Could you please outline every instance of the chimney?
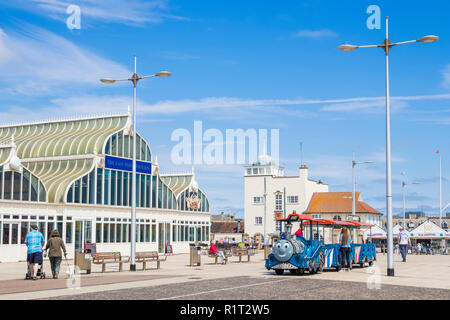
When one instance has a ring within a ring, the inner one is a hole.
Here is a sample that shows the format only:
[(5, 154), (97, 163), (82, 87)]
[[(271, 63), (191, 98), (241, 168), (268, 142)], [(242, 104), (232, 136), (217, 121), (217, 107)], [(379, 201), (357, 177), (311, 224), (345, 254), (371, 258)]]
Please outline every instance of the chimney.
[(308, 178), (308, 167), (305, 165), (301, 165), (300, 168), (299, 172), (299, 176), (301, 180), (306, 181)]

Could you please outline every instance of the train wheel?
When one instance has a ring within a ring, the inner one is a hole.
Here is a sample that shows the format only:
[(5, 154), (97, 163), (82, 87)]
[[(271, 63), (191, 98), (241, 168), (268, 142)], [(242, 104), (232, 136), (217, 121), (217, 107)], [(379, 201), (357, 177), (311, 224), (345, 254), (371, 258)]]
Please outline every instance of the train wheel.
[(284, 272), (284, 270), (282, 269), (275, 269), (276, 274), (278, 275), (282, 275)]
[(335, 268), (338, 273), (341, 269), (341, 267), (340, 266), (336, 266)]
[(298, 269), (298, 274), (300, 275), (304, 275), (304, 269)]
[(371, 266), (373, 265), (373, 261), (369, 261), (368, 265), (369, 263), (369, 266)]
[(292, 274), (297, 274), (298, 272), (297, 273), (298, 269), (289, 269), (289, 272)]

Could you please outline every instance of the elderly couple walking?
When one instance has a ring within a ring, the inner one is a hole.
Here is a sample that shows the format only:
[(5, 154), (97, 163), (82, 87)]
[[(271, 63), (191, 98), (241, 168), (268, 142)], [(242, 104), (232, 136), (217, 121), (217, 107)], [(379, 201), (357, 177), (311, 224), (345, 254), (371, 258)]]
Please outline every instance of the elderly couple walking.
[(37, 274), (39, 267), (43, 262), (43, 252), (48, 250), (48, 254), (51, 266), (53, 278), (57, 280), (60, 269), (60, 265), (62, 258), (62, 251), (64, 251), (64, 255), (66, 258), (66, 248), (64, 242), (61, 238), (58, 230), (54, 230), (51, 232), (51, 236), (44, 248), (45, 241), (44, 237), (36, 225), (31, 225), (31, 231), (27, 233), (25, 243), (27, 246), (27, 262), (29, 266), (29, 273), (32, 280), (37, 280)]

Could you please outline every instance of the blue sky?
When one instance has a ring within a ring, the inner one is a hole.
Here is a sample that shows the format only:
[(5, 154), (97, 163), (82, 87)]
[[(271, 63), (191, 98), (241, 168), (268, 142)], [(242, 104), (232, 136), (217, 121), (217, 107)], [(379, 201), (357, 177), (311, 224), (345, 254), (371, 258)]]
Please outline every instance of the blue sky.
[[(147, 80), (139, 83), (138, 98), (139, 131), (147, 138), (163, 172), (180, 172), (191, 170), (191, 166), (171, 164), (170, 153), (175, 144), (170, 138), (174, 129), (183, 128), (193, 132), (194, 120), (202, 120), (204, 129), (215, 128), (225, 133), (225, 129), (280, 129), (280, 160), (290, 176), (296, 174), (300, 159), (299, 142), (303, 143), (304, 162), (310, 167), (310, 177), (329, 183), (331, 191), (351, 191), (351, 159), (353, 150), (358, 161), (372, 160), (375, 164), (357, 167), (358, 189), (368, 203), (385, 212), (385, 169), (384, 56), (381, 49), (360, 49), (347, 53), (336, 49), (341, 44), (380, 44), (384, 39), (384, 18), (380, 30), (369, 30), (366, 25), (368, 5), (379, 5), (382, 17), (390, 16), (390, 39), (395, 42), (415, 39), (428, 34), (440, 35), (440, 41), (430, 44), (413, 44), (392, 48), (390, 59), (392, 110), (392, 165), (394, 214), (402, 211), (401, 172), (405, 171), (408, 182), (418, 181), (422, 184), (407, 187), (407, 208), (437, 215), (439, 203), (439, 158), (435, 153), (438, 148), (443, 156), (443, 206), (450, 201), (448, 178), (450, 155), (449, 135), (450, 123), (450, 24), (448, 17), (450, 5), (442, 1), (280, 1), (158, 1), (19, 0), (14, 2), (0, 1), (0, 123), (7, 123), (70, 116), (125, 112), (132, 103), (132, 93), (130, 84), (104, 85), (97, 80), (103, 77), (129, 77), (133, 66), (133, 54), (138, 54), (138, 73), (143, 75), (169, 69), (173, 77)], [(214, 212), (224, 210), (243, 214), (243, 169), (241, 165), (195, 165), (198, 183), (209, 196)], [(81, 30), (68, 30), (66, 9), (72, 3), (81, 8)]]

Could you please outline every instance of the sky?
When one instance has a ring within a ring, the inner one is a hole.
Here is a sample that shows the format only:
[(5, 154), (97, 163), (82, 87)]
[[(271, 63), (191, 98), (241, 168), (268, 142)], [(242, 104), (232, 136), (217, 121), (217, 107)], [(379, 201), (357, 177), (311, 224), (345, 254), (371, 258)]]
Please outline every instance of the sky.
[[(385, 213), (385, 58), (382, 49), (374, 48), (344, 52), (337, 49), (340, 44), (381, 44), (385, 37), (384, 17), (389, 16), (389, 39), (394, 42), (413, 40), (429, 34), (438, 35), (440, 40), (432, 44), (415, 43), (392, 48), (389, 59), (390, 69), (393, 213), (402, 214), (401, 172), (405, 172), (405, 181), (421, 183), (406, 186), (406, 210), (423, 211), (430, 215), (439, 215), (439, 150), (442, 157), (443, 183), (443, 206), (450, 202), (449, 178), (450, 162), (450, 41), (449, 3), (442, 1), (319, 1), (241, 1), (113, 0), (105, 1), (83, 0), (0, 0), (0, 124), (125, 112), (132, 103), (132, 85), (126, 81), (109, 85), (99, 82), (99, 78), (128, 78), (133, 72), (133, 55), (137, 55), (137, 71), (139, 75), (149, 75), (165, 69), (173, 73), (171, 77), (141, 80), (137, 89), (138, 130), (148, 141), (163, 173), (178, 173), (194, 170), (200, 187), (209, 197), (213, 213), (224, 211), (243, 217), (243, 164), (176, 164), (170, 156), (178, 142), (171, 138), (176, 129), (186, 129), (194, 137), (194, 121), (202, 121), (203, 130), (214, 129), (224, 135), (227, 129), (279, 129), (279, 161), (289, 175), (297, 175), (301, 157), (300, 141), (303, 149), (303, 161), (310, 169), (310, 177), (329, 184), (330, 191), (352, 191), (351, 164), (353, 151), (357, 161), (374, 161), (356, 168), (357, 191), (361, 191), (365, 201), (381, 212)], [(373, 4), (381, 9), (381, 29), (369, 29), (367, 23), (372, 14), (366, 11)], [(79, 30), (69, 9), (72, 4), (80, 8)]]

